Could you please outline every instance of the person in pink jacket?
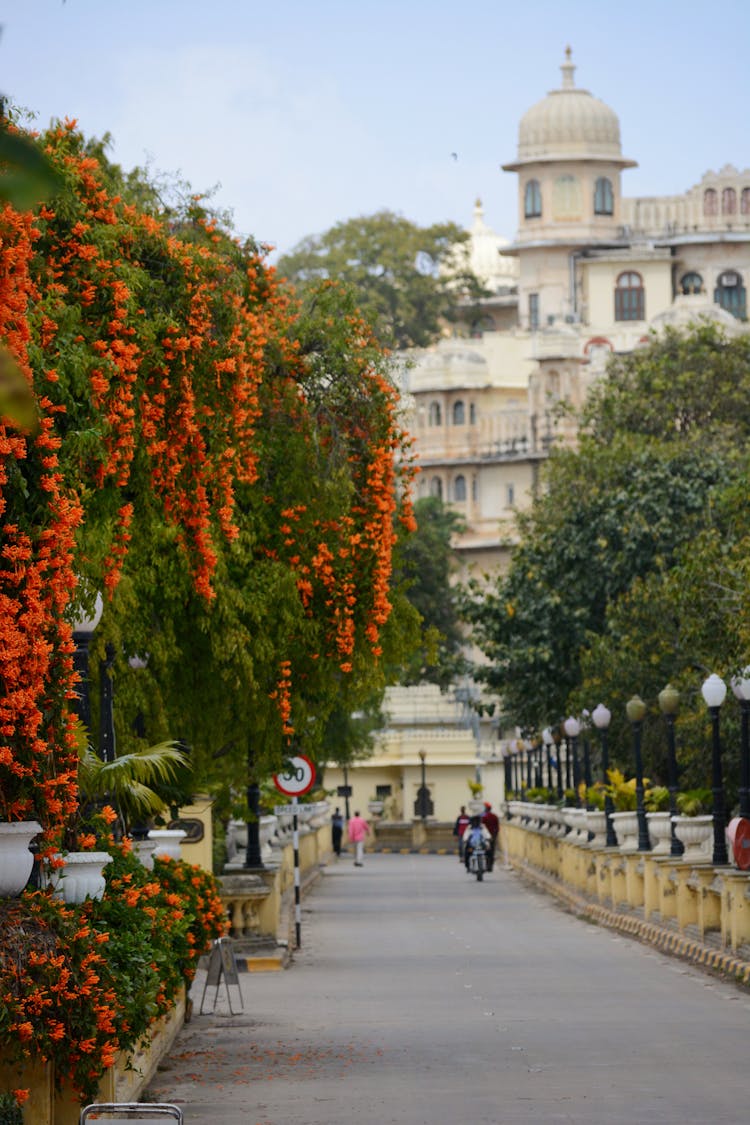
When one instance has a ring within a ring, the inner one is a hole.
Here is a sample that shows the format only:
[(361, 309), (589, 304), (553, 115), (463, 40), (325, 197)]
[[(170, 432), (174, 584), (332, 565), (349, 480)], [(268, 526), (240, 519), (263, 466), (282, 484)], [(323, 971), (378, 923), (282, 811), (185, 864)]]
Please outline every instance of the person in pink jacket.
[(368, 823), (356, 810), (354, 814), (350, 819), (348, 823), (348, 840), (355, 845), (355, 866), (363, 866), (364, 844), (365, 838), (369, 834), (370, 830)]

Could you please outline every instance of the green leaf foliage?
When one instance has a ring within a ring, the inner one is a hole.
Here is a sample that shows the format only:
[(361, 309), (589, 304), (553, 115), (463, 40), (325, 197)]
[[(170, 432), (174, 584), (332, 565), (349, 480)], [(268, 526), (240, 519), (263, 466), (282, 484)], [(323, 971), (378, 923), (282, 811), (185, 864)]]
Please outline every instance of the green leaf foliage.
[(455, 318), (460, 298), (477, 298), (483, 294), (481, 285), (467, 267), (461, 251), (469, 235), (458, 226), (449, 222), (420, 227), (400, 215), (385, 210), (369, 216), (363, 216), (340, 222), (323, 234), (308, 237), (279, 260), (278, 271), (302, 292), (324, 280), (334, 279), (351, 288), (358, 307), (383, 345), (394, 348), (423, 347), (439, 338), (442, 322)]

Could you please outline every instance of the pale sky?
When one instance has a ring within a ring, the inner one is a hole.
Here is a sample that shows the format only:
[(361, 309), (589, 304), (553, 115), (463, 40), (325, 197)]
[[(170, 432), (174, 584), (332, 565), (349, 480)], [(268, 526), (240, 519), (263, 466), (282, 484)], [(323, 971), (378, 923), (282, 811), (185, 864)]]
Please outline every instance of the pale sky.
[(703, 0), (567, 0), (472, 0), (234, 0), (0, 0), (0, 91), (35, 114), (38, 128), (55, 118), (76, 117), (86, 135), (113, 135), (112, 157), (127, 168), (148, 162), (163, 172), (179, 172), (199, 191), (219, 183), (217, 202), (232, 209), (237, 230), (286, 251), (305, 235), (321, 232), (338, 221), (388, 208), (422, 225), (447, 219), (469, 226), (475, 197), (482, 197), (486, 221), (500, 234), (513, 237), (516, 225), (516, 177), (499, 169), (516, 154), (518, 122), (524, 111), (559, 85), (565, 45), (572, 45), (577, 83), (611, 106), (620, 117), (623, 151), (640, 165), (622, 176), (625, 195), (681, 193), (699, 181), (704, 172), (728, 164), (750, 168), (747, 67), (750, 56), (750, 1), (726, 0), (715, 6)]

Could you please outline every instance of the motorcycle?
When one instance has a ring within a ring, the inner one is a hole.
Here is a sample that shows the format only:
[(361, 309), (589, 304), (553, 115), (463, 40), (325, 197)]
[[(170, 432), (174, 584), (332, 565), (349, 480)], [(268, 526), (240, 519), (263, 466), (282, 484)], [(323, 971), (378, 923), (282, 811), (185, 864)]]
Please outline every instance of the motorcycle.
[(484, 873), (489, 869), (488, 864), (487, 846), (483, 843), (472, 848), (469, 857), (467, 868), (470, 873), (476, 875), (477, 881), (483, 881)]

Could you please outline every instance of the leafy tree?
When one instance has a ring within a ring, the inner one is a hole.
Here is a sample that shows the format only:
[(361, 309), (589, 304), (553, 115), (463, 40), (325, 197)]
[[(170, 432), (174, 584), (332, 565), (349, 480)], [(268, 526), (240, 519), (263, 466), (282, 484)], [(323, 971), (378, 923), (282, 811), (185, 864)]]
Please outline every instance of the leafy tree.
[(455, 558), (451, 543), (453, 536), (462, 529), (463, 521), (459, 514), (448, 508), (439, 497), (425, 497), (416, 501), (414, 509), (417, 529), (402, 545), (399, 553), (398, 578), (404, 584), (406, 596), (422, 618), (422, 644), (413, 653), (402, 675), (403, 683), (435, 682), (446, 688), (466, 670), (466, 661), (461, 652), (465, 641), (459, 616), (458, 595), (450, 579), (455, 566)]
[(308, 237), (278, 261), (278, 271), (302, 292), (323, 280), (335, 279), (352, 288), (359, 309), (383, 346), (401, 349), (426, 346), (439, 337), (442, 321), (456, 319), (460, 299), (481, 297), (484, 291), (468, 267), (461, 251), (468, 239), (468, 234), (455, 224), (447, 222), (422, 228), (389, 210), (340, 222), (323, 234)]
[[(742, 402), (748, 391), (748, 337), (728, 339), (714, 327), (699, 325), (683, 336), (672, 332), (629, 356), (616, 359), (607, 378), (595, 389), (585, 412), (579, 449), (555, 453), (547, 466), (545, 490), (520, 522), (521, 540), (507, 575), (487, 594), (475, 583), (465, 605), (475, 636), (491, 663), (477, 673), (502, 695), (508, 716), (528, 730), (537, 730), (566, 713), (574, 704), (595, 706), (591, 694), (607, 667), (624, 671), (617, 650), (615, 605), (621, 610), (647, 590), (657, 599), (648, 612), (640, 605), (644, 627), (637, 632), (643, 649), (658, 620), (668, 629), (672, 618), (658, 598), (674, 598), (674, 587), (659, 585), (684, 556), (683, 550), (704, 532), (708, 541), (715, 530), (717, 508), (725, 491), (745, 475), (741, 452), (750, 420)], [(656, 634), (650, 655), (634, 646), (627, 693), (639, 690), (632, 673), (649, 660), (667, 680), (669, 661)], [(592, 655), (585, 668), (594, 671), (584, 700), (582, 660), (588, 648)], [(718, 401), (723, 391), (736, 405), (726, 408)]]

